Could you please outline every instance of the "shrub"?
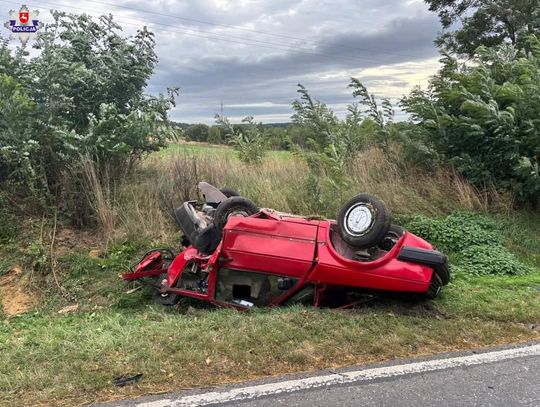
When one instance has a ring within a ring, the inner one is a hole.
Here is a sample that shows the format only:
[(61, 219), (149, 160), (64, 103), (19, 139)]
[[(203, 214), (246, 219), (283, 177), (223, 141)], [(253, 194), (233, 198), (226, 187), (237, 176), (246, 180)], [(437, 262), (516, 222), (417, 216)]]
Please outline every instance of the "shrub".
[(63, 211), (72, 216), (74, 208), (68, 202), (85, 193), (77, 181), (81, 174), (71, 174), (72, 182), (66, 182), (66, 174), (85, 152), (99, 165), (98, 176), (107, 167), (112, 178), (116, 180), (116, 173), (111, 173), (112, 168), (121, 173), (128, 172), (141, 157), (164, 146), (165, 142), (177, 134), (168, 123), (168, 112), (174, 104), (177, 89), (170, 89), (167, 96), (148, 97), (143, 93), (157, 61), (153, 34), (144, 28), (131, 37), (122, 35), (121, 28), (110, 15), (95, 20), (87, 15), (72, 15), (53, 11), (54, 21), (46, 26), (34, 43), (32, 57), (23, 48), (13, 53), (5, 42), (0, 43), (0, 138), (0, 187), (11, 190), (23, 197), (33, 197), (42, 207), (48, 204), (63, 204)]
[(446, 55), (442, 60), (443, 66), (437, 75), (433, 77), (427, 90), (416, 88), (401, 103), (404, 110), (409, 113), (415, 125), (412, 139), (425, 143), (427, 151), (436, 150), (438, 156), (450, 163), (473, 184), (481, 188), (491, 185), (513, 192), (519, 200), (534, 203), (540, 202), (540, 156), (537, 151), (540, 140), (540, 41), (536, 36), (529, 36), (526, 50), (506, 44), (491, 48), (480, 47), (476, 50), (473, 63), (462, 64), (456, 59)]
[(504, 237), (502, 233), (502, 225), (486, 215), (457, 211), (443, 219), (433, 219), (419, 215), (413, 215), (407, 225), (410, 231), (426, 239), (442, 250), (448, 252), (458, 252), (470, 246), (483, 245), (495, 245), (499, 246), (504, 244)]
[(14, 216), (9, 209), (9, 206), (6, 197), (0, 193), (0, 244), (5, 243), (9, 241), (17, 235), (18, 230), (17, 226), (17, 222)]
[(534, 272), (532, 267), (521, 262), (514, 254), (510, 252), (504, 247), (496, 245), (476, 245), (464, 248), (457, 257), (455, 271), (475, 275), (520, 275)]
[(418, 215), (412, 216), (406, 225), (409, 230), (431, 242), (439, 249), (451, 255), (453, 259), (452, 265), (455, 272), (471, 275), (515, 275), (531, 273), (534, 269), (522, 262), (504, 246), (506, 238), (504, 224), (486, 215), (457, 211), (443, 219), (433, 219)]
[(217, 122), (224, 130), (229, 143), (237, 151), (239, 159), (243, 162), (250, 165), (259, 164), (265, 155), (268, 148), (267, 142), (268, 136), (268, 130), (264, 127), (262, 123), (256, 123), (253, 117), (249, 116), (243, 119), (241, 126), (233, 126), (226, 117), (216, 116)]

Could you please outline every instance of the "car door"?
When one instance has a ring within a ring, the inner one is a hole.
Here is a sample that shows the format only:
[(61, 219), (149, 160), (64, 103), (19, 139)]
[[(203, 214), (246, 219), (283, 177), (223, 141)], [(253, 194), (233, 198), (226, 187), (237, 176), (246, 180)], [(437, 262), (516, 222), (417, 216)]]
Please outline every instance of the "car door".
[(289, 218), (279, 219), (259, 217), (238, 218), (230, 218), (223, 232), (222, 256), (226, 267), (238, 270), (250, 270), (290, 277), (300, 280), (307, 276), (313, 267), (316, 247), (317, 230), (319, 222), (296, 218)]

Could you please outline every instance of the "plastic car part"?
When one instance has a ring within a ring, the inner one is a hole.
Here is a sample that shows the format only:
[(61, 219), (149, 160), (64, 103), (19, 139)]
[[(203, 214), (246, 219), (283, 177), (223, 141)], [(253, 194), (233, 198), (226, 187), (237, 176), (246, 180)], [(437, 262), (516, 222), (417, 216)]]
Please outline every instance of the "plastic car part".
[(206, 182), (199, 182), (198, 187), (200, 191), (204, 196), (206, 203), (212, 206), (216, 206), (227, 198), (226, 194), (221, 191), (217, 188)]
[(426, 249), (415, 247), (409, 247), (405, 246), (400, 249), (397, 259), (402, 261), (425, 265), (433, 268), (440, 278), (443, 286), (449, 283), (448, 257), (440, 252), (439, 251)]
[(380, 243), (387, 234), (390, 228), (391, 218), (390, 212), (387, 208), (383, 201), (369, 194), (361, 194), (354, 197), (345, 204), (340, 211), (337, 219), (338, 231), (342, 239), (348, 244), (354, 247), (361, 248), (366, 248), (375, 246)]
[(404, 228), (400, 226), (395, 224), (391, 224), (390, 228), (387, 234), (379, 244), (378, 247), (383, 250), (388, 251), (393, 247), (405, 232)]
[(441, 291), (443, 285), (442, 280), (439, 275), (438, 273), (433, 273), (432, 279), (429, 287), (427, 292), (425, 293), (425, 297), (429, 299), (434, 299), (438, 297)]

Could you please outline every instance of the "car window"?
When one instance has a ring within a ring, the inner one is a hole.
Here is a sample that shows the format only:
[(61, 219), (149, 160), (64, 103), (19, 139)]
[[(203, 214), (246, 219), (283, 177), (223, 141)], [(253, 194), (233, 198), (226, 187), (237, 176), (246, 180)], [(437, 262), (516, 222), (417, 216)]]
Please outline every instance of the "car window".
[(235, 270), (226, 268), (220, 268), (217, 273), (216, 289), (215, 296), (216, 300), (230, 303), (246, 307), (259, 306), (263, 306), (271, 304), (294, 287), (298, 281), (297, 279), (283, 276), (272, 275), (248, 271)]

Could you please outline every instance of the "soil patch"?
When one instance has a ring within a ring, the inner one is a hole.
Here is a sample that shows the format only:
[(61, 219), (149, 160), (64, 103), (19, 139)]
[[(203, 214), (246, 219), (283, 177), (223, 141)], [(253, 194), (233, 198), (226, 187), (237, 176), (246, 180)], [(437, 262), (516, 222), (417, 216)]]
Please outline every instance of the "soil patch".
[(0, 276), (0, 298), (4, 313), (10, 316), (20, 314), (28, 311), (35, 305), (35, 297), (30, 294), (21, 282), (22, 270), (21, 266), (13, 266), (7, 274)]
[(58, 229), (55, 240), (55, 254), (58, 256), (63, 256), (75, 250), (83, 248), (85, 250), (89, 248), (96, 249), (102, 246), (98, 234), (87, 231), (80, 231), (65, 227)]

